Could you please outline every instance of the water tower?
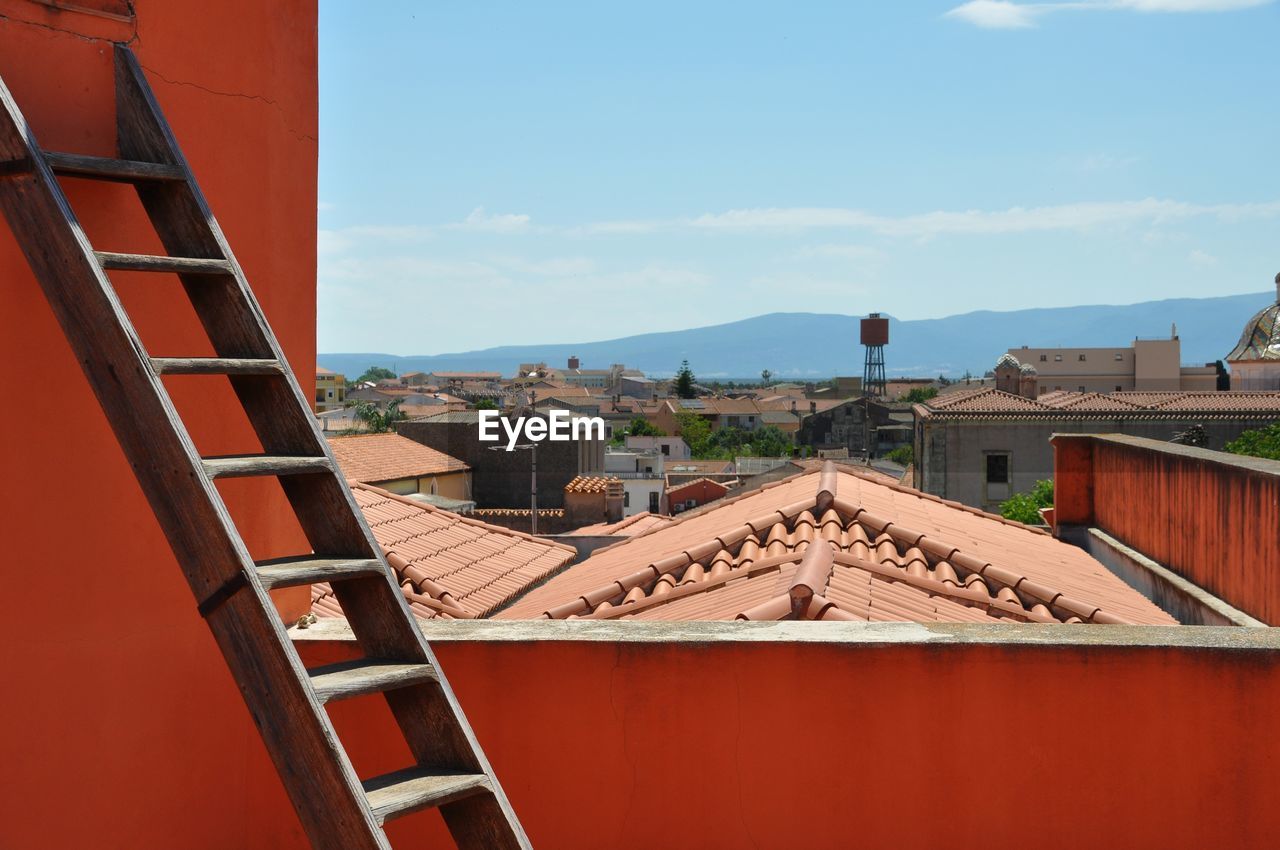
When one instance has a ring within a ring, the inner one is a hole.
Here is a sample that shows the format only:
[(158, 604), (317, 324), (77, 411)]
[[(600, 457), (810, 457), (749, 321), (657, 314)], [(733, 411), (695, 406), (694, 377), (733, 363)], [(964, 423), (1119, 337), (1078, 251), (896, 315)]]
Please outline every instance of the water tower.
[(881, 396), (885, 393), (886, 385), (884, 358), (884, 347), (889, 342), (889, 319), (881, 317), (879, 313), (871, 313), (868, 317), (861, 320), (861, 342), (865, 349), (865, 361), (862, 388), (864, 396)]

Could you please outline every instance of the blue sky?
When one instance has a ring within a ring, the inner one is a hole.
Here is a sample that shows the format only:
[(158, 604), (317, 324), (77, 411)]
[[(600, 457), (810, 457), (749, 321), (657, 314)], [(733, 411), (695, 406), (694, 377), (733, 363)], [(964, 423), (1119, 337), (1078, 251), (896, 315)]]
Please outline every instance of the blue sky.
[(1266, 291), (1280, 266), (1280, 61), (1280, 4), (1265, 0), (1104, 0), (1060, 3), (956, 2), (543, 4), (438, 2), (320, 3), (319, 349), (427, 355), (510, 344), (587, 341), (725, 322), (779, 310), (859, 314), (878, 309), (909, 320), (972, 311)]

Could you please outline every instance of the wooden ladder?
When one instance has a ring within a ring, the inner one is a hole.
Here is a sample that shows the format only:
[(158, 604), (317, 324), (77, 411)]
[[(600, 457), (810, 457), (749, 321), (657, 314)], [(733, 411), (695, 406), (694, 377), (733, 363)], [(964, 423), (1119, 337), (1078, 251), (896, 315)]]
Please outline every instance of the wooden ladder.
[[(42, 151), (6, 86), (0, 81), (0, 205), (71, 344), (185, 574), (205, 620), (219, 644), (313, 846), (338, 850), (391, 847), (381, 826), (388, 820), (425, 808), (438, 807), (459, 848), (528, 848), (530, 845), (343, 479), (284, 354), (199, 188), (131, 49), (116, 44), (114, 55), (119, 160)], [(210, 339), (216, 357), (149, 357), (106, 274), (114, 270), (176, 273)], [(56, 175), (132, 183), (169, 257), (95, 252), (69, 206)], [(171, 374), (227, 376), (261, 443), (264, 455), (200, 457), (160, 378)], [(305, 669), (268, 594), (269, 589), (331, 581), (364, 656), (357, 661)], [(254, 562), (214, 483), (215, 479), (248, 476), (277, 477), (313, 550), (295, 557)], [(361, 782), (334, 731), (325, 702), (382, 692), (416, 763), (405, 769)]]

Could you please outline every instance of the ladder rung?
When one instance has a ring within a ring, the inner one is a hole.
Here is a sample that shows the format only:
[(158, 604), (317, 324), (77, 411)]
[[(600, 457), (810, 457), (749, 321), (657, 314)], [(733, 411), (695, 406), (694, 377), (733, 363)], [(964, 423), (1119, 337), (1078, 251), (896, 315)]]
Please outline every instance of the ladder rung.
[(424, 683), (438, 681), (438, 676), (433, 666), (426, 663), (406, 663), (374, 658), (364, 658), (358, 660), (333, 664), (311, 669), (308, 673), (318, 698), (323, 702), (382, 692)]
[(318, 456), (233, 455), (229, 456), (201, 458), (206, 474), (211, 478), (218, 478), (307, 474), (330, 471), (332, 468), (327, 457)]
[(129, 183), (155, 181), (185, 181), (185, 176), (181, 168), (175, 165), (55, 152), (45, 152), (46, 161), (55, 173), (66, 175)]
[(490, 792), (492, 788), (487, 777), (481, 774), (439, 772), (426, 768), (415, 767), (386, 774), (362, 782), (371, 810), (379, 824), (426, 808), (438, 806), (480, 793)]
[(104, 269), (126, 271), (166, 272), (196, 274), (231, 274), (233, 269), (227, 260), (211, 258), (195, 258), (104, 252), (94, 252)]
[(151, 358), (151, 363), (156, 374), (195, 375), (282, 375), (284, 371), (280, 361), (270, 359), (220, 358)]
[(381, 561), (374, 559), (342, 559), (313, 556), (302, 556), (257, 562), (257, 574), (262, 585), (267, 589), (304, 585), (381, 574), (384, 568)]

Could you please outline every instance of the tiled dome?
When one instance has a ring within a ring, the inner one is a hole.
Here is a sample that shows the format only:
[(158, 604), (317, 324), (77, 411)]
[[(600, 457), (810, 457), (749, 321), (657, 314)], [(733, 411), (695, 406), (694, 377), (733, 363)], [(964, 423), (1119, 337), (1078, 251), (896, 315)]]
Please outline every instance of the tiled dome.
[(1280, 274), (1276, 274), (1277, 302), (1270, 305), (1253, 316), (1245, 326), (1239, 341), (1235, 348), (1225, 358), (1228, 362), (1251, 361), (1280, 361)]
[(1021, 364), (1020, 371), (1023, 375), (1036, 375), (1037, 371), (1034, 366), (1029, 363)]
[(1021, 364), (1012, 354), (1005, 353), (997, 360), (996, 369), (1008, 367), (1007, 368), (1019, 369)]

